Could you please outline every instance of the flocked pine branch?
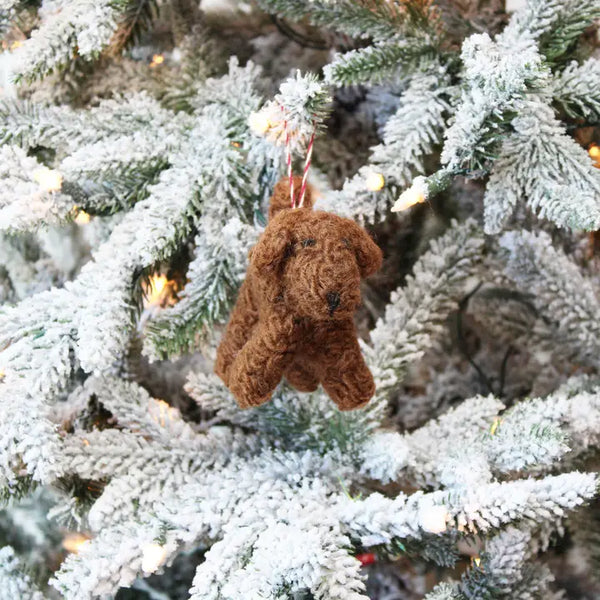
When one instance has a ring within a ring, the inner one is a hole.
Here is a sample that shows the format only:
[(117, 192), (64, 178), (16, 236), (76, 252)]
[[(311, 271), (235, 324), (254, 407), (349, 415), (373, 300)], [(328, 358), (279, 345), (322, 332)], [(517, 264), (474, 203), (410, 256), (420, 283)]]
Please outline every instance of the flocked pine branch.
[[(51, 182), (57, 178), (64, 192), (73, 196), (72, 207), (76, 204), (92, 213), (110, 213), (127, 208), (147, 195), (149, 185), (156, 183), (158, 174), (168, 166), (168, 152), (175, 143), (181, 142), (181, 134), (192, 121), (181, 113), (176, 118), (172, 112), (161, 108), (159, 103), (142, 93), (125, 99), (103, 101), (92, 111), (76, 111), (64, 106), (43, 106), (24, 101), (7, 102), (0, 106), (2, 121), (0, 128), (0, 141), (30, 150), (40, 146), (56, 150), (59, 157), (67, 153), (63, 161), (53, 166), (56, 172), (53, 179), (44, 177)], [(134, 138), (136, 147), (133, 151), (126, 145)], [(32, 178), (36, 175), (35, 169), (24, 174)]]
[(453, 122), (445, 133), (445, 141), (441, 157), (443, 168), (426, 180), (418, 181), (418, 191), (425, 199), (447, 186), (452, 176), (461, 173), (476, 172), (487, 167), (499, 142), (508, 125), (509, 116), (514, 109), (514, 102), (522, 97), (528, 86), (539, 86), (545, 75), (534, 37), (508, 28), (493, 40), (487, 33), (472, 35), (462, 43), (461, 58), (463, 64), (461, 94), (456, 103)]
[(493, 40), (486, 34), (478, 34), (467, 38), (463, 44), (461, 56), (464, 67), (464, 87), (453, 123), (446, 133), (446, 140), (442, 154), (442, 161), (448, 171), (458, 172), (464, 169), (475, 170), (484, 166), (489, 157), (491, 149), (497, 144), (507, 113), (513, 109), (513, 103), (522, 96), (528, 85), (538, 85), (543, 73), (541, 59), (537, 51), (535, 40), (528, 36), (517, 37), (506, 31)]
[(0, 146), (0, 231), (8, 231), (12, 232), (35, 228), (41, 224), (56, 222), (67, 217), (71, 210), (73, 203), (68, 195), (61, 193), (62, 178), (58, 172), (49, 169), (34, 158), (28, 156), (19, 146)]
[[(441, 156), (443, 167), (431, 176), (415, 180), (413, 187), (400, 197), (399, 208), (405, 205), (407, 200), (415, 196), (422, 201), (446, 188), (453, 177), (459, 174), (478, 176), (493, 171), (486, 197), (486, 232), (498, 232), (514, 209), (518, 197), (524, 196), (534, 210), (559, 225), (573, 228), (596, 229), (600, 221), (600, 209), (598, 205), (598, 174), (593, 171), (590, 160), (566, 134), (550, 108), (554, 82), (544, 49), (571, 44), (582, 32), (584, 23), (590, 23), (599, 9), (586, 0), (575, 0), (568, 5), (579, 15), (573, 19), (562, 3), (534, 1), (517, 11), (504, 31), (492, 40), (488, 34), (476, 34), (466, 39), (462, 45), (463, 81), (461, 97), (456, 108), (454, 121), (445, 134), (446, 139)], [(543, 161), (547, 147), (553, 162), (548, 165)], [(557, 52), (548, 50), (555, 57)]]
[(582, 118), (591, 123), (600, 123), (600, 60), (596, 58), (590, 58), (581, 64), (574, 62), (570, 63), (552, 82), (552, 95), (554, 100), (565, 112), (570, 118)]
[[(424, 158), (433, 153), (436, 146), (441, 145), (443, 132), (447, 117), (451, 111), (450, 101), (455, 91), (451, 86), (449, 77), (441, 66), (437, 64), (436, 68), (428, 69), (423, 73), (417, 73), (411, 79), (406, 90), (401, 97), (398, 109), (387, 121), (383, 128), (383, 143), (372, 148), (371, 162), (383, 171), (385, 178), (390, 178), (400, 186), (416, 173), (424, 172)], [(418, 105), (420, 110), (415, 110)]]
[(291, 18), (299, 19), (306, 16), (316, 24), (331, 25), (352, 35), (373, 37), (377, 42), (364, 48), (337, 55), (324, 69), (326, 80), (333, 84), (342, 85), (365, 82), (375, 82), (400, 72), (415, 72), (434, 61), (440, 51), (439, 21), (437, 11), (430, 0), (419, 0), (415, 2), (385, 2), (380, 0), (370, 1), (328, 3), (324, 2), (300, 2), (286, 3), (269, 0), (263, 0), (264, 7)]
[(333, 84), (340, 85), (348, 85), (362, 83), (377, 83), (387, 78), (395, 76), (409, 75), (423, 69), (437, 60), (438, 50), (432, 41), (425, 38), (409, 38), (401, 37), (397, 39), (393, 38), (362, 49), (354, 50), (337, 56), (324, 69), (326, 80)]
[[(590, 448), (600, 446), (600, 439), (597, 433), (598, 421), (592, 416), (598, 412), (597, 387), (587, 391), (573, 393), (558, 391), (545, 398), (523, 400), (507, 411), (500, 413), (504, 406), (494, 397), (468, 399), (461, 405), (403, 438), (405, 456), (404, 463), (395, 465), (396, 473), (388, 471), (387, 479), (396, 479), (399, 474), (418, 485), (443, 485), (449, 488), (471, 487), (490, 480), (492, 476), (527, 470), (539, 472), (549, 469), (560, 459), (564, 464), (573, 463)], [(389, 441), (394, 434), (386, 434)]]
[(239, 218), (234, 217), (222, 228), (218, 221), (210, 222), (207, 218), (203, 224), (201, 234), (195, 238), (195, 258), (190, 264), (187, 275), (189, 281), (181, 294), (177, 304), (164, 310), (151, 321), (145, 331), (145, 354), (155, 358), (177, 355), (190, 350), (195, 346), (199, 337), (205, 336), (209, 327), (225, 320), (231, 307), (233, 299), (245, 274), (248, 251), (258, 237), (258, 229), (242, 222)]
[(4, 284), (6, 288), (7, 300), (12, 301), (20, 300), (29, 295), (49, 289), (56, 280), (55, 274), (48, 267), (48, 261), (42, 257), (33, 264), (29, 259), (27, 247), (22, 245), (20, 239), (11, 234), (1, 234), (0, 239), (0, 263), (5, 271)]
[[(110, 376), (89, 377), (82, 386), (74, 391), (70, 398), (70, 402), (82, 406), (81, 401), (85, 403), (93, 397), (116, 418), (121, 426), (130, 428), (138, 434), (158, 440), (167, 445), (171, 445), (176, 439), (182, 446), (188, 440), (194, 437), (194, 432), (190, 424), (183, 420), (179, 411), (175, 408), (171, 407), (164, 401), (152, 398), (146, 390), (132, 383)], [(121, 465), (120, 470), (129, 468), (131, 464)], [(97, 469), (94, 475), (98, 476), (99, 471)], [(100, 469), (97, 463), (94, 468)]]
[[(12, 143), (28, 149), (42, 146), (59, 151), (67, 159), (71, 152), (82, 152), (85, 147), (111, 139), (117, 141), (124, 135), (140, 135), (144, 140), (150, 131), (155, 132), (164, 131), (169, 139), (177, 131), (185, 130), (186, 126), (190, 126), (191, 120), (185, 121), (185, 116), (163, 108), (157, 101), (146, 93), (142, 92), (136, 94), (103, 100), (91, 110), (76, 110), (67, 106), (50, 106), (23, 100), (7, 101), (0, 103), (0, 144)], [(81, 158), (84, 166), (88, 166), (91, 159), (84, 154)], [(103, 164), (100, 159), (98, 169)]]
[(484, 199), (485, 211), (485, 228), (487, 233), (498, 233), (510, 216), (519, 200), (524, 197), (532, 209), (542, 217), (549, 219), (559, 226), (577, 229), (593, 230), (600, 227), (600, 171), (596, 169), (586, 152), (565, 132), (564, 128), (556, 119), (551, 108), (541, 101), (532, 99), (518, 104), (518, 115), (512, 122), (513, 131), (504, 139), (497, 159), (494, 163)]
[[(481, 489), (480, 495), (450, 496), (438, 491), (427, 495), (418, 494), (388, 499), (378, 494), (373, 494), (362, 500), (341, 496), (324, 503), (321, 498), (321, 507), (333, 505), (327, 512), (342, 523), (342, 531), (354, 538), (358, 538), (364, 546), (390, 544), (394, 541), (421, 539), (427, 536), (429, 528), (434, 525), (429, 519), (435, 514), (446, 512), (449, 529), (462, 522), (473, 531), (483, 531), (506, 522), (504, 518), (495, 516), (498, 507), (515, 509), (514, 515), (524, 516), (519, 507), (519, 501), (514, 502), (510, 495), (527, 490), (531, 495), (532, 504), (542, 510), (543, 503), (554, 497), (547, 505), (560, 511), (569, 506), (577, 506), (580, 501), (578, 493), (590, 494), (594, 488), (593, 478), (574, 473), (570, 480), (564, 476), (542, 482), (525, 481), (502, 485), (492, 484)], [(316, 509), (321, 491), (317, 485), (304, 491), (308, 501), (300, 509), (307, 525), (315, 527), (309, 516)], [(250, 589), (259, 589), (252, 577), (253, 569), (246, 569), (236, 561), (230, 566), (228, 575), (241, 582), (255, 584)], [(339, 565), (340, 576), (351, 581), (355, 580), (349, 565), (344, 569)], [(330, 590), (317, 588), (316, 598), (338, 597)], [(201, 582), (207, 571), (212, 565), (207, 561), (198, 570), (197, 581)], [(287, 581), (293, 578), (300, 569), (307, 571), (304, 561), (298, 561), (295, 572), (291, 569)], [(228, 594), (226, 583), (215, 598), (235, 598), (234, 594)], [(248, 524), (248, 515), (240, 512), (235, 519)], [(286, 514), (285, 495), (277, 495), (283, 503), (282, 517)], [(222, 574), (212, 578), (214, 583), (226, 580)], [(568, 490), (568, 484), (574, 484), (578, 491), (571, 494)], [(306, 585), (311, 581), (306, 579), (304, 585), (315, 593), (315, 585)], [(260, 542), (260, 534), (252, 532), (252, 537)], [(437, 524), (442, 528), (444, 519), (440, 518)], [(317, 495), (317, 502), (311, 501), (313, 495)], [(244, 540), (247, 548), (252, 540)], [(318, 521), (328, 523), (326, 518)], [(233, 542), (230, 536), (227, 542)]]
[[(441, 519), (436, 524), (444, 531), (444, 526), (472, 533), (485, 533), (509, 524), (521, 521), (531, 525), (544, 520), (566, 515), (567, 511), (583, 504), (595, 495), (598, 483), (595, 475), (576, 471), (542, 479), (523, 479), (502, 483), (494, 482), (461, 492), (440, 490), (426, 494), (418, 493), (407, 497), (402, 495), (395, 498), (388, 498), (376, 492), (363, 500), (356, 500), (346, 496), (343, 505), (345, 512), (343, 519), (365, 545), (388, 544), (396, 537), (405, 539), (411, 536), (422, 536), (427, 530), (427, 519), (435, 514)], [(443, 509), (432, 513), (427, 510), (435, 507)]]
[[(396, 112), (388, 119), (383, 128), (382, 142), (372, 148), (369, 164), (362, 167), (356, 175), (347, 181), (339, 192), (330, 192), (324, 200), (319, 200), (319, 205), (343, 215), (372, 220), (378, 215), (383, 218), (393, 197), (416, 175), (424, 172), (424, 161), (442, 141), (447, 118), (451, 111), (450, 100), (454, 92), (447, 75), (439, 64), (436, 69), (414, 74), (406, 90), (402, 95)], [(384, 177), (380, 183), (371, 184), (371, 179), (378, 176)]]
[[(195, 473), (220, 467), (238, 454), (247, 456), (255, 451), (253, 437), (217, 428), (205, 435), (196, 435), (191, 427), (181, 417), (178, 410), (168, 406), (164, 401), (154, 400), (140, 387), (113, 378), (91, 378), (71, 399), (75, 404), (92, 397), (108, 409), (124, 429), (86, 432), (78, 431), (67, 438), (60, 454), (70, 473), (86, 479), (110, 480), (94, 503), (86, 520), (94, 534), (93, 547), (101, 546), (93, 557), (95, 561), (107, 561), (115, 543), (124, 550), (116, 566), (110, 566), (105, 562), (105, 568), (86, 574), (86, 581), (79, 581), (71, 590), (74, 595), (65, 597), (77, 597), (77, 590), (86, 589), (85, 594), (90, 594), (97, 583), (96, 594), (112, 585), (130, 585), (133, 571), (141, 565), (135, 562), (161, 536), (162, 523), (152, 517), (152, 505), (162, 494), (166, 497)], [(70, 557), (58, 579), (67, 578), (72, 562), (81, 563), (81, 559)], [(113, 579), (114, 572), (121, 573), (122, 579)], [(85, 565), (85, 547), (81, 553)], [(137, 531), (132, 541), (131, 531)], [(144, 518), (147, 527), (141, 525)], [(151, 532), (146, 536), (149, 527)]]
[[(165, 401), (152, 399), (141, 387), (109, 377), (91, 378), (75, 394), (84, 399), (94, 396), (127, 430), (79, 431), (67, 439), (60, 453), (69, 473), (88, 479), (100, 480), (111, 478), (90, 510), (88, 520), (93, 530), (136, 518), (137, 513), (161, 495), (188, 478), (195, 472), (226, 462), (230, 454), (252, 452), (256, 442), (252, 436), (242, 436), (238, 433), (217, 429), (201, 436), (196, 434), (190, 425), (183, 420), (178, 410), (169, 406)], [(106, 452), (107, 444), (112, 448)]]
[(443, 582), (437, 585), (436, 585), (434, 589), (426, 595), (427, 600), (464, 600), (464, 597), (462, 596), (457, 588), (457, 586), (447, 582)]
[[(4, 486), (13, 481), (25, 462), (29, 465), (26, 474), (32, 475), (36, 481), (53, 479), (61, 474), (61, 468), (56, 459), (60, 440), (56, 425), (52, 422), (49, 408), (45, 401), (63, 387), (71, 372), (79, 363), (72, 358), (75, 343), (71, 321), (61, 322), (61, 315), (71, 314), (73, 309), (73, 299), (65, 289), (44, 291), (27, 299), (27, 308), (21, 307), (18, 317), (12, 316), (17, 309), (3, 307), (1, 317), (4, 323), (2, 330), (4, 350), (3, 359), (9, 367), (0, 390), (0, 414), (1, 418), (0, 451), (3, 457), (0, 474), (0, 485)], [(25, 338), (25, 343), (20, 346), (10, 342)]]
[(597, 364), (598, 348), (598, 318), (600, 307), (595, 291), (590, 281), (585, 278), (574, 263), (559, 249), (554, 248), (550, 237), (544, 232), (524, 232), (507, 232), (500, 238), (507, 273), (523, 291), (534, 294), (533, 301), (537, 309), (554, 326), (556, 343), (575, 360), (588, 364)]
[(492, 478), (526, 469), (540, 473), (552, 468), (559, 459), (565, 464), (576, 462), (586, 450), (600, 445), (597, 419), (587, 417), (598, 412), (596, 388), (578, 393), (558, 392), (546, 398), (523, 401), (507, 412), (501, 413), (504, 406), (494, 397), (476, 397), (465, 401), (462, 405), (410, 434), (404, 435), (376, 427), (381, 424), (368, 410), (363, 417), (340, 415), (322, 393), (318, 392), (301, 398), (295, 391), (284, 389), (277, 392), (270, 404), (248, 411), (240, 411), (229, 393), (215, 377), (199, 374), (191, 375), (187, 390), (204, 409), (216, 411), (215, 422), (230, 422), (259, 432), (263, 437), (285, 442), (286, 447), (298, 450), (309, 448), (322, 452), (341, 449), (356, 461), (356, 467), (368, 477), (386, 482), (399, 480), (418, 486), (445, 486), (450, 489), (463, 489), (489, 482)]
[[(151, 187), (149, 197), (137, 205), (129, 215), (116, 228), (111, 239), (112, 244), (106, 248), (113, 260), (107, 272), (113, 272), (112, 280), (123, 290), (112, 298), (115, 302), (114, 309), (119, 311), (121, 319), (130, 319), (123, 312), (123, 303), (118, 297), (123, 295), (131, 285), (131, 276), (117, 281), (118, 274), (123, 275), (126, 270), (138, 268), (158, 260), (171, 250), (173, 235), (180, 236), (187, 230), (187, 216), (194, 206), (199, 209), (198, 200), (195, 196), (194, 185), (204, 186), (204, 191), (221, 212), (232, 204), (223, 205), (213, 198), (219, 198), (217, 188), (210, 194), (207, 186), (216, 184), (222, 180), (214, 177), (216, 173), (223, 175), (225, 187), (222, 192), (229, 202), (244, 202), (247, 192), (243, 184), (244, 170), (241, 153), (229, 142), (231, 135), (237, 140), (240, 136), (237, 131), (228, 130), (226, 108), (217, 109), (215, 104), (207, 107), (199, 126), (188, 131), (189, 122), (184, 122), (184, 127), (178, 139), (179, 154), (172, 155), (170, 168), (162, 172), (159, 181)], [(94, 144), (81, 149), (63, 161), (68, 173), (80, 173), (93, 169), (89, 162), (97, 150)], [(206, 161), (204, 172), (200, 171), (194, 159), (194, 175), (189, 177), (186, 169), (190, 168), (185, 158), (190, 144), (197, 146), (199, 154), (203, 155), (199, 148), (203, 143), (212, 149), (212, 155), (204, 153)], [(105, 268), (102, 258), (103, 248), (99, 248), (94, 264), (87, 266), (80, 279), (84, 280), (97, 275), (97, 270)], [(156, 221), (146, 220), (148, 230), (147, 239), (141, 238), (137, 243), (139, 250), (131, 242), (140, 236), (138, 215)], [(115, 257), (114, 244), (118, 240), (122, 242), (123, 255)], [(256, 101), (248, 88), (245, 92), (250, 108)], [(244, 73), (251, 79), (252, 68), (245, 71), (241, 70), (234, 71), (240, 76)], [(103, 354), (110, 361), (118, 357), (109, 350)], [(160, 241), (155, 248), (146, 245), (154, 237)], [(175, 204), (168, 207), (164, 200), (170, 197)], [(143, 256), (142, 263), (135, 264), (139, 259), (136, 254)], [(79, 279), (73, 286), (84, 285)], [(243, 208), (235, 207), (233, 212), (241, 210), (243, 215)], [(160, 230), (172, 231), (165, 236)], [(233, 118), (238, 119), (236, 106)], [(222, 147), (222, 153), (217, 155), (216, 150)], [(127, 157), (132, 161), (136, 160), (135, 155)], [(102, 165), (102, 155), (97, 164)], [(180, 211), (176, 211), (176, 205), (180, 205)], [(110, 345), (102, 345), (105, 351)], [(235, 193), (242, 191), (236, 198)], [(188, 189), (188, 196), (183, 192)], [(107, 300), (112, 299), (109, 293)]]
[(521, 10), (516, 12), (509, 27), (520, 32), (527, 32), (540, 41), (540, 50), (550, 61), (557, 60), (570, 49), (587, 27), (600, 17), (600, 8), (595, 0), (528, 0)]
[[(596, 479), (591, 475), (572, 473), (540, 480), (521, 480), (503, 484), (493, 483), (459, 493), (442, 491), (389, 498), (374, 493), (361, 501), (343, 493), (342, 481), (350, 475), (342, 455), (334, 453), (325, 456), (307, 451), (297, 453), (265, 450), (255, 457), (241, 457), (216, 469), (207, 469), (182, 482), (169, 495), (158, 492), (150, 512), (141, 511), (128, 526), (126, 521), (104, 528), (85, 551), (69, 557), (57, 575), (55, 584), (68, 599), (88, 594), (111, 593), (117, 586), (130, 584), (137, 573), (143, 573), (144, 549), (152, 540), (163, 549), (161, 565), (170, 561), (178, 544), (217, 539), (198, 570), (191, 597), (203, 597), (209, 590), (217, 598), (235, 598), (240, 589), (256, 593), (275, 593), (280, 586), (287, 585), (298, 591), (307, 587), (319, 598), (336, 597), (335, 579), (328, 578), (328, 572), (344, 578), (358, 593), (362, 590), (356, 564), (346, 553), (347, 538), (358, 539), (363, 546), (384, 545), (421, 539), (433, 530), (452, 532), (456, 527), (480, 533), (523, 519), (534, 522), (547, 517), (550, 511), (561, 514), (577, 506), (596, 492)], [(291, 533), (304, 541), (290, 555), (290, 562), (281, 563), (280, 573), (273, 581), (257, 575), (270, 568), (272, 552), (266, 556), (260, 548), (277, 547), (279, 535), (288, 545)], [(131, 541), (132, 531), (137, 531), (142, 543), (134, 547)], [(101, 568), (111, 554), (119, 559), (112, 559), (109, 571)]]
[(0, 598), (3, 600), (10, 600), (18, 598), (24, 600), (43, 600), (44, 596), (33, 581), (30, 576), (23, 571), (22, 566), (17, 558), (13, 549), (9, 546), (4, 546), (0, 551)]
[(386, 77), (408, 75), (424, 69), (439, 60), (442, 43), (438, 11), (429, 0), (419, 0), (415, 2), (399, 2), (394, 6), (389, 4), (404, 16), (398, 31), (394, 36), (381, 38), (375, 34), (376, 43), (363, 48), (336, 55), (333, 60), (324, 69), (326, 79), (333, 84), (342, 85), (379, 82)]
[(316, 25), (331, 27), (357, 37), (370, 36), (380, 39), (384, 39), (393, 36), (404, 24), (408, 13), (402, 3), (394, 1), (390, 2), (383, 0), (344, 0), (333, 3), (326, 0), (295, 0), (291, 2), (284, 0), (259, 0), (258, 4), (265, 12), (276, 13), (285, 17), (296, 20), (307, 18)]
[(39, 10), (40, 22), (39, 27), (32, 32), (30, 38), (19, 48), (15, 52), (15, 71), (18, 77), (30, 79), (42, 77), (59, 68), (63, 67), (77, 56), (89, 60), (97, 57), (102, 50), (109, 44), (121, 22), (133, 11), (143, 15), (147, 13), (148, 0), (103, 0), (99, 1), (81, 0), (53, 0), (44, 3)]
[(445, 598), (456, 600), (477, 600), (485, 598), (495, 598), (510, 597), (526, 599), (545, 598), (557, 600), (563, 596), (552, 589), (554, 578), (547, 566), (532, 563), (530, 559), (534, 555), (531, 532), (524, 528), (509, 527), (488, 541), (477, 565), (473, 566), (464, 574), (460, 583), (454, 585), (442, 583), (426, 596), (426, 600), (441, 600)]
[[(193, 117), (184, 113), (176, 114), (169, 110), (162, 108), (158, 102), (144, 92), (121, 100), (108, 100), (101, 103), (94, 111), (75, 116), (75, 122), (84, 121), (80, 127), (67, 126), (58, 138), (52, 130), (54, 145), (65, 136), (69, 153), (57, 167), (71, 186), (83, 182), (85, 193), (81, 203), (83, 207), (94, 212), (112, 212), (116, 209), (130, 207), (132, 196), (142, 199), (147, 195), (150, 184), (156, 184), (160, 173), (173, 163), (174, 156), (180, 149), (193, 127)], [(40, 127), (45, 124), (47, 108), (39, 109)], [(62, 130), (64, 117), (59, 120)]]
[(421, 357), (430, 344), (432, 337), (441, 329), (448, 314), (457, 307), (462, 295), (467, 292), (466, 283), (473, 276), (476, 266), (481, 259), (483, 239), (475, 222), (471, 220), (452, 228), (441, 238), (433, 241), (430, 249), (415, 265), (412, 276), (407, 279), (407, 284), (392, 293), (391, 300), (383, 316), (371, 332), (372, 345), (366, 350), (369, 363), (377, 382), (377, 396), (382, 397), (401, 381), (409, 364)]

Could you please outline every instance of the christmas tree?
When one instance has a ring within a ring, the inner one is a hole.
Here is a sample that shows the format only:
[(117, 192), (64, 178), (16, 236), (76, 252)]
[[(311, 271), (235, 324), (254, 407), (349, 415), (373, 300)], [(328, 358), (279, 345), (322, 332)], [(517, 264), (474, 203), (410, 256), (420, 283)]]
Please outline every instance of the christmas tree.
[[(115, 598), (222, 600), (413, 600), (592, 599), (600, 595), (600, 237), (600, 2), (594, 0), (224, 0), (0, 0), (0, 500), (0, 600)], [(322, 389), (301, 394), (284, 381), (262, 406), (243, 410), (214, 372), (215, 353), (248, 266), (248, 253), (266, 228), (269, 199), (276, 183), (293, 172), (306, 175), (318, 208), (355, 220), (368, 229), (385, 254), (383, 268), (362, 285), (362, 305), (356, 317), (362, 352), (375, 380), (375, 396), (361, 409), (341, 412)]]

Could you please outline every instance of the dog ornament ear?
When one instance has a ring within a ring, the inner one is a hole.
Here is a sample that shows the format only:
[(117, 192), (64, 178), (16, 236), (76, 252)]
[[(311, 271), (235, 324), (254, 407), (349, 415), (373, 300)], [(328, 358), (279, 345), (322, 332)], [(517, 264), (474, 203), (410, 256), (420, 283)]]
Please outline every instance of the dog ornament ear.
[(281, 294), (281, 279), (285, 262), (294, 251), (293, 245), (294, 241), (293, 233), (295, 224), (297, 220), (297, 211), (281, 211), (269, 223), (256, 244), (250, 252), (249, 259), (253, 272), (253, 276), (260, 284), (260, 291), (265, 300), (272, 302)]
[(379, 270), (382, 264), (383, 255), (381, 250), (365, 230), (352, 220), (347, 219), (347, 237), (350, 242), (355, 254), (361, 277), (365, 278)]

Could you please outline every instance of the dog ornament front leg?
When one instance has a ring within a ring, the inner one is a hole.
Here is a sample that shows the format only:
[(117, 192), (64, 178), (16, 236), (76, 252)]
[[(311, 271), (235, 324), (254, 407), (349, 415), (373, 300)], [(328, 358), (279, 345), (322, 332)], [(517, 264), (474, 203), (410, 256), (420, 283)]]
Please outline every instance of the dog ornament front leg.
[(229, 387), (241, 408), (248, 408), (258, 406), (269, 400), (272, 393), (280, 381), (285, 370), (293, 361), (297, 346), (298, 330), (291, 316), (268, 315), (260, 320), (248, 341), (237, 355), (230, 369), (229, 376)]

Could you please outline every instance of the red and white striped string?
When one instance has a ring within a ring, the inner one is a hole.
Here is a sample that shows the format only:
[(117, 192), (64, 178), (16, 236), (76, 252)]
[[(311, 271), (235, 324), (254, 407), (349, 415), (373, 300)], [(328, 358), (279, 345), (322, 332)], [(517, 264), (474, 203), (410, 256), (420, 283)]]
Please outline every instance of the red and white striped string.
[(307, 184), (308, 171), (310, 167), (315, 135), (315, 127), (313, 124), (313, 129), (307, 150), (307, 152), (302, 180), (300, 197), (298, 205), (299, 208), (303, 207)]
[[(287, 119), (284, 119), (284, 126), (286, 153), (286, 158), (287, 172), (289, 181), (290, 193), (290, 204), (291, 208), (302, 208), (306, 192), (308, 174), (310, 167), (316, 128), (316, 126), (313, 122), (313, 129), (307, 150), (299, 199), (296, 204), (294, 193), (294, 186), (290, 137)], [(283, 113), (285, 108), (282, 105), (281, 109)]]

